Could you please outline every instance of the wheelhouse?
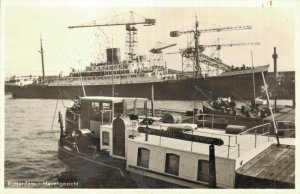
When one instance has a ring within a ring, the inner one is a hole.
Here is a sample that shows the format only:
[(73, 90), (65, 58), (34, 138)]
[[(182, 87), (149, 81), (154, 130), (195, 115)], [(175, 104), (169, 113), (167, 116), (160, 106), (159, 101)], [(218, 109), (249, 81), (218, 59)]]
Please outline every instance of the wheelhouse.
[[(147, 99), (143, 98), (130, 98), (112, 97), (108, 97), (90, 96), (88, 97), (80, 97), (80, 112), (79, 129), (89, 129), (93, 133), (94, 133), (96, 138), (100, 138), (99, 126), (104, 125), (112, 125), (114, 118), (121, 117), (125, 117), (129, 115), (131, 116), (141, 112), (145, 115), (147, 114)], [(138, 107), (139, 102), (142, 102), (144, 107), (142, 108)], [(128, 107), (131, 105), (131, 108)]]

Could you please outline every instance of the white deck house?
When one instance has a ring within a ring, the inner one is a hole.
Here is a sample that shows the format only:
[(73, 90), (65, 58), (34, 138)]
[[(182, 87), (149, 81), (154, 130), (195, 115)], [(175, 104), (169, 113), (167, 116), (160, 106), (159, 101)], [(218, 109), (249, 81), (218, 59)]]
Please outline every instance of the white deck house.
[(10, 86), (24, 86), (34, 84), (32, 83), (38, 80), (38, 76), (34, 76), (30, 75), (31, 76), (13, 76), (9, 79), (10, 80), (5, 82), (5, 85)]
[[(170, 182), (173, 182), (182, 185), (188, 185), (192, 187), (201, 187), (204, 185), (200, 183), (208, 184), (209, 178), (209, 144), (205, 144), (157, 136), (152, 135), (148, 135), (148, 141), (145, 141), (144, 133), (142, 136), (128, 140), (127, 157), (127, 169), (134, 172), (146, 174), (156, 178), (166, 180), (166, 175)], [(230, 188), (234, 188), (235, 178), (235, 170), (241, 167), (241, 166), (275, 142), (275, 138), (269, 138), (266, 136), (256, 136), (256, 149), (255, 146), (255, 135), (246, 134), (244, 135), (228, 135), (221, 131), (199, 128), (192, 134), (196, 135), (223, 139), (225, 145), (219, 146), (215, 146), (216, 170), (217, 187)]]
[[(113, 125), (104, 125), (100, 127), (100, 135), (101, 149), (106, 149), (112, 157), (120, 158), (127, 160), (127, 170), (136, 173), (181, 185), (194, 188), (201, 187), (207, 187), (209, 180), (209, 144), (200, 143), (152, 135), (148, 135), (147, 142), (145, 135), (137, 132), (138, 124), (129, 120), (125, 119), (125, 132), (124, 136), (128, 139), (125, 140), (124, 156), (113, 152), (114, 141)], [(276, 138), (272, 137), (251, 134), (237, 135), (231, 135), (227, 134), (223, 131), (214, 130), (205, 128), (199, 128), (193, 132), (194, 135), (218, 138), (224, 140), (224, 145), (215, 147), (216, 179), (217, 187), (228, 188), (234, 188), (235, 180), (235, 172), (250, 160), (276, 142)], [(283, 143), (293, 144), (293, 140), (287, 140)]]
[[(99, 140), (101, 150), (106, 150), (110, 156), (121, 159), (126, 160), (126, 170), (172, 183), (192, 188), (203, 187), (207, 187), (210, 179), (209, 166), (209, 144), (195, 142), (167, 137), (163, 136), (139, 133), (139, 127), (147, 127), (144, 125), (140, 125), (138, 120), (130, 120), (125, 111), (126, 104), (122, 98), (113, 98), (113, 100), (107, 97), (100, 98), (90, 97), (83, 97), (81, 103), (82, 107), (86, 103), (90, 103), (89, 107), (93, 110), (96, 106), (98, 115), (102, 118), (98, 120), (93, 120), (93, 112), (81, 117), (80, 122), (81, 129), (87, 128), (92, 131)], [(187, 123), (175, 124), (169, 124), (157, 122), (155, 125), (149, 125), (148, 127), (155, 130), (168, 131), (168, 127), (173, 126), (180, 128), (190, 128), (182, 133), (204, 137), (211, 137), (222, 140), (223, 144), (219, 146), (215, 145), (216, 186), (223, 188), (234, 188), (235, 184), (235, 172), (250, 160), (269, 147), (276, 142), (276, 139), (267, 135), (258, 135), (251, 133), (251, 129), (239, 134), (226, 134), (224, 130), (220, 130), (204, 128), (196, 128), (196, 125)], [(281, 144), (294, 144), (294, 139), (286, 139), (280, 139)], [(267, 123), (259, 127), (265, 127), (268, 132)], [(95, 100), (102, 103), (96, 105)], [(145, 98), (140, 100), (147, 102)], [(129, 99), (134, 101), (136, 99)]]

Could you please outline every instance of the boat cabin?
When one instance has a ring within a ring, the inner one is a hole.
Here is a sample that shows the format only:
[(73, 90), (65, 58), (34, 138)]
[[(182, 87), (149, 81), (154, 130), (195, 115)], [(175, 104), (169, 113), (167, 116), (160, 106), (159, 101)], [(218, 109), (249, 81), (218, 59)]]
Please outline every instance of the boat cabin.
[[(241, 168), (253, 158), (273, 144), (277, 139), (264, 135), (251, 134), (251, 130), (255, 130), (260, 127), (266, 127), (270, 124), (264, 124), (237, 134), (228, 134), (223, 130), (215, 130), (204, 127), (199, 127), (195, 124), (183, 123), (163, 123), (163, 119), (148, 116), (147, 99), (139, 98), (83, 97), (80, 97), (80, 110), (79, 129), (76, 137), (79, 141), (77, 143), (79, 149), (86, 148), (84, 152), (88, 151), (88, 147), (97, 145), (97, 151), (114, 158), (123, 160), (126, 165), (127, 171), (160, 180), (183, 186), (196, 188), (199, 187), (211, 187), (234, 188), (236, 181), (236, 171)], [(137, 108), (138, 101), (142, 102), (144, 108)], [(146, 120), (152, 119), (153, 123), (142, 123)], [(128, 108), (131, 102), (132, 109)]]
[[(210, 186), (211, 176), (212, 176), (210, 167), (211, 163), (215, 165), (215, 175), (216, 187), (227, 188), (234, 188), (236, 181), (236, 170), (241, 168), (253, 158), (270, 146), (276, 141), (274, 137), (263, 136), (249, 133), (248, 131), (238, 134), (228, 134), (224, 131), (217, 131), (205, 127), (203, 128), (199, 127), (191, 132), (184, 132), (180, 134), (176, 131), (161, 131), (154, 127), (149, 126), (148, 132), (140, 127), (137, 130), (143, 134), (133, 139), (129, 139), (127, 145), (127, 170), (131, 172), (170, 182), (180, 185), (194, 188), (198, 188)], [(212, 153), (210, 152), (211, 144), (214, 144), (214, 154), (215, 159), (211, 161)]]
[(38, 78), (38, 76), (34, 76), (30, 75), (31, 76), (12, 76), (9, 80), (5, 82), (5, 85), (10, 86), (25, 86), (33, 84), (35, 82), (37, 82)]
[[(138, 134), (135, 129), (138, 123), (138, 114), (141, 114), (147, 116), (147, 99), (143, 98), (132, 98), (110, 97), (96, 97), (91, 96), (87, 97), (80, 97), (80, 109), (79, 130), (78, 132), (79, 136), (85, 134), (86, 137), (91, 136), (92, 141), (97, 141), (96, 145), (98, 149), (105, 151), (110, 155), (114, 157), (125, 159), (126, 153), (126, 146), (127, 142), (126, 139), (132, 136), (137, 136)], [(93, 145), (93, 142), (90, 142), (89, 145)], [(127, 129), (133, 129), (131, 130), (124, 130)], [(89, 130), (89, 133), (85, 132)], [(144, 107), (139, 107), (142, 105)]]

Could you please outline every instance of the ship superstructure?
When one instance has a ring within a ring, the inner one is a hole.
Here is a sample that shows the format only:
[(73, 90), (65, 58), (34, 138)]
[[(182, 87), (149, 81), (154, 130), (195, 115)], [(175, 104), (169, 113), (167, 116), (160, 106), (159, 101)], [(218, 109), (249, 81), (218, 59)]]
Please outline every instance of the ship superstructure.
[(176, 80), (176, 74), (168, 74), (167, 69), (163, 66), (153, 66), (150, 60), (145, 57), (147, 56), (138, 56), (136, 60), (128, 61), (121, 61), (119, 48), (111, 48), (106, 50), (107, 56), (107, 63), (92, 63), (86, 67), (84, 71), (76, 71), (73, 69), (69, 76), (57, 78), (57, 79), (48, 80), (45, 84), (49, 86), (70, 86), (79, 85), (82, 83), (85, 85), (103, 85), (120, 84), (139, 83), (160, 82), (168, 80)]

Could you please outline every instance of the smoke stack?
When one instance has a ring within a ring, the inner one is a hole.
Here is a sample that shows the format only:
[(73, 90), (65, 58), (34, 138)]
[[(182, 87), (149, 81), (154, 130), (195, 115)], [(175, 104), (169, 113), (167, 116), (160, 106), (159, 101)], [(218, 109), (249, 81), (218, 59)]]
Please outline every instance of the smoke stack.
[(106, 48), (107, 60), (107, 64), (111, 65), (114, 64), (118, 64), (122, 61), (121, 60), (120, 48), (108, 48), (107, 50)]
[(276, 47), (274, 47), (274, 55), (273, 53), (272, 57), (274, 61), (274, 73), (277, 80), (278, 73), (277, 70), (277, 60), (278, 56), (276, 52)]

